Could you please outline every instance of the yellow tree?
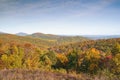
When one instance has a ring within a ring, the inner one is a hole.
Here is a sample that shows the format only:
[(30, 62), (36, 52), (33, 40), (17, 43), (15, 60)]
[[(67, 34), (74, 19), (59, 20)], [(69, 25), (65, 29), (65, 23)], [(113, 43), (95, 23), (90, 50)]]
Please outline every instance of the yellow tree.
[(23, 49), (19, 47), (14, 46), (11, 48), (9, 49), (13, 52), (11, 53), (7, 53), (2, 55), (1, 59), (4, 63), (6, 68), (21, 68), (22, 66), (22, 60), (24, 55), (23, 50)]
[(99, 65), (98, 67), (100, 59), (101, 58), (100, 53), (97, 49), (93, 48), (92, 48), (90, 49), (85, 53), (85, 57), (80, 67), (80, 70), (84, 72), (86, 72), (95, 73), (98, 69), (99, 71)]
[(54, 64), (54, 68), (64, 68), (65, 69), (67, 67), (68, 59), (64, 54), (56, 54), (57, 58), (57, 61), (55, 65)]

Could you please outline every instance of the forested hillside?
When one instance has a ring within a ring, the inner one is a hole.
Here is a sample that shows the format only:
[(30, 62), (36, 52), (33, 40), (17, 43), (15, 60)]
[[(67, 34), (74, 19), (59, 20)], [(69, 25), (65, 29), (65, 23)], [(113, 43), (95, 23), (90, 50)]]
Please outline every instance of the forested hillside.
[(75, 36), (77, 37), (68, 36), (70, 37), (66, 36), (60, 36), (48, 34), (36, 33), (32, 35), (26, 36), (17, 36), (12, 34), (8, 34), (4, 33), (6, 34), (0, 34), (0, 38), (2, 41), (9, 42), (25, 43), (30, 43), (34, 45), (38, 46), (42, 48), (47, 48), (52, 46), (66, 44), (78, 42), (81, 42), (89, 40), (89, 39), (82, 37)]
[(113, 53), (111, 51), (114, 46), (114, 45), (118, 43), (119, 45), (120, 41), (120, 38), (115, 38), (111, 39), (106, 39), (96, 40), (92, 40), (81, 42), (72, 43), (67, 45), (55, 46), (51, 48), (53, 50), (57, 52), (58, 53), (68, 53), (69, 51), (78, 50), (85, 51), (89, 49), (94, 48), (102, 52), (109, 53)]
[(90, 39), (80, 36), (63, 36), (50, 34), (36, 33), (32, 33), (34, 34), (29, 35), (30, 37), (39, 38), (45, 40), (56, 41), (58, 46), (58, 44), (67, 44), (76, 42), (80, 42), (89, 40)]
[[(120, 78), (120, 38), (113, 39), (95, 40), (88, 40), (86, 41), (73, 43), (69, 42), (69, 44), (65, 44), (57, 45), (53, 39), (53, 41), (51, 40), (27, 37), (23, 37), (9, 34), (0, 34), (0, 69), (3, 70), (0, 74), (0, 79), (3, 80), (7, 80), (3, 74), (4, 73), (9, 77), (12, 73), (17, 74), (15, 73), (19, 74), (17, 75), (12, 76), (12, 80), (18, 80), (15, 78), (21, 79), (20, 75), (25, 75), (24, 71), (27, 73), (28, 72), (32, 73), (25, 77), (26, 79), (27, 80), (28, 76), (32, 75), (35, 77), (31, 77), (31, 80), (35, 80), (33, 78), (45, 80), (51, 79), (49, 80), (63, 80), (61, 79), (70, 80), (88, 80), (86, 79), (95, 80), (119, 80)], [(38, 77), (42, 75), (46, 75), (50, 77), (46, 77)], [(62, 43), (62, 37), (60, 40)], [(54, 78), (50, 76), (55, 76), (55, 78)], [(8, 74), (6, 73), (8, 70)]]
[(0, 40), (2, 40), (2, 41), (7, 43), (8, 42), (15, 42), (20, 44), (29, 43), (40, 47), (41, 48), (47, 48), (51, 46), (55, 45), (56, 42), (54, 41), (46, 40), (34, 38), (30, 37), (22, 36), (18, 36), (11, 34), (0, 34)]

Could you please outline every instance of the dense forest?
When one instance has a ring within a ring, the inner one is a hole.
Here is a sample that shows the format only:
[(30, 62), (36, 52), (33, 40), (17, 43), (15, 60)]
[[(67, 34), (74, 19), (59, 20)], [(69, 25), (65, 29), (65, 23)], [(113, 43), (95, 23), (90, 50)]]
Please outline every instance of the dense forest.
[[(69, 36), (61, 36), (40, 34), (36, 34), (24, 36), (20, 36), (8, 34), (0, 34), (0, 80), (9, 80), (10, 77), (12, 78), (10, 80), (120, 80), (120, 38), (109, 39), (95, 40), (90, 40), (90, 39), (78, 36), (73, 37)], [(7, 77), (4, 76), (6, 75)]]

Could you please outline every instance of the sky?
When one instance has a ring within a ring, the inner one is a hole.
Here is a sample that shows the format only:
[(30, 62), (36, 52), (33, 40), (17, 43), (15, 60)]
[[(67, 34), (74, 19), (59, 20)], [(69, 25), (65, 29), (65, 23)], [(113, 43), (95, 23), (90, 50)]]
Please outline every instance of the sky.
[(120, 35), (120, 0), (0, 0), (0, 31), (2, 32), (13, 33), (23, 32), (31, 34), (32, 33), (39, 32), (48, 34), (71, 35)]

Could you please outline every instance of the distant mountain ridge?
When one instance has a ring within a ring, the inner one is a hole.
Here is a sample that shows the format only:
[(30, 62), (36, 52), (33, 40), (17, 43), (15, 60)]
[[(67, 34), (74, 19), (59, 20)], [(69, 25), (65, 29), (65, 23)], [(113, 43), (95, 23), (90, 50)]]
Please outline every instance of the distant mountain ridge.
[(38, 33), (34, 33), (30, 35), (27, 36), (31, 37), (38, 38), (46, 40), (51, 40), (55, 41), (59, 44), (60, 42), (60, 44), (69, 43), (79, 42), (88, 40), (90, 40), (86, 38), (81, 36), (64, 36), (58, 35), (48, 34)]
[(0, 34), (5, 34), (5, 33), (0, 31)]
[(49, 39), (56, 39), (60, 37), (61, 36), (50, 34), (38, 33), (34, 33), (30, 35), (27, 36), (35, 37), (36, 38)]
[(5, 42), (6, 43), (13, 42), (22, 44), (27, 43), (31, 43), (29, 44), (35, 45), (41, 48), (45, 48), (44, 49), (49, 47), (55, 45), (55, 42), (53, 41), (44, 40), (30, 37), (26, 36), (19, 36), (11, 34), (0, 34), (0, 40)]
[(93, 40), (102, 39), (107, 39), (116, 38), (120, 38), (120, 35), (83, 35), (83, 36)]
[(78, 37), (76, 38), (81, 37), (94, 40), (101, 39), (105, 39), (116, 38), (120, 38), (120, 35), (76, 35), (78, 36), (74, 35), (75, 36), (71, 35), (67, 36), (69, 35), (58, 35), (50, 34), (46, 34), (38, 32), (37, 33), (29, 34), (22, 32), (18, 33), (15, 35), (22, 36), (30, 36), (36, 38), (46, 39), (50, 40), (48, 39), (53, 40), (59, 39), (58, 40), (61, 38), (68, 38), (73, 37), (71, 38), (76, 37)]
[[(46, 34), (38, 32), (31, 34), (30, 34), (23, 32), (18, 32), (20, 33), (16, 33), (15, 35), (20, 36), (29, 36), (30, 37), (43, 39), (48, 40), (54, 40), (60, 42), (62, 40), (63, 41), (67, 40), (66, 41), (71, 41), (75, 42), (71, 39), (76, 39), (78, 42), (81, 38), (81, 40), (84, 39), (84, 40), (87, 39), (93, 40), (104, 39), (118, 38), (120, 38), (120, 35), (76, 35), (78, 36), (74, 35), (75, 36), (71, 35), (58, 35), (50, 34)], [(7, 34), (9, 33), (1, 32), (0, 30), (0, 34)], [(78, 38), (79, 38), (79, 39), (78, 40)], [(70, 40), (68, 40), (68, 39), (69, 39)]]
[(22, 32), (18, 32), (20, 33), (16, 33), (16, 35), (21, 36), (25, 36), (29, 35), (29, 34)]

